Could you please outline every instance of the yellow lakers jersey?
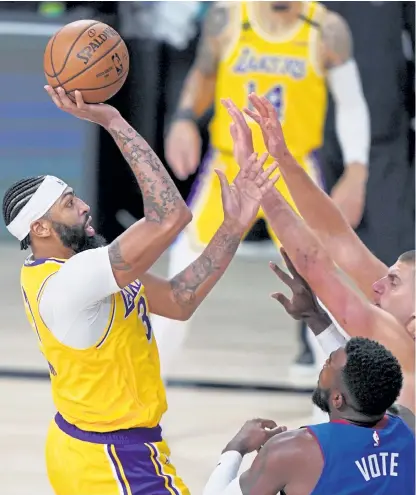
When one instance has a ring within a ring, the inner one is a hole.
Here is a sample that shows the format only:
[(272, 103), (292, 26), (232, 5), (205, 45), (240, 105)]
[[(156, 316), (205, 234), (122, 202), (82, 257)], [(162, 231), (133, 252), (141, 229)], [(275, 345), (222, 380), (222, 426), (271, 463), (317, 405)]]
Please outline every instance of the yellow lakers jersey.
[(39, 259), (32, 262), (28, 259), (23, 266), (21, 273), (21, 286), (27, 317), (37, 335), (40, 347), (49, 365), (53, 399), (56, 408), (67, 421), (86, 431), (104, 432), (135, 427), (152, 427), (157, 425), (167, 408), (164, 386), (160, 374), (160, 367), (157, 346), (152, 333), (147, 301), (143, 285), (138, 280), (132, 283), (118, 293), (111, 296), (111, 309), (106, 327), (96, 344), (84, 350), (73, 349), (61, 343), (55, 338), (42, 320), (39, 311), (39, 303), (46, 283), (60, 268), (65, 261), (60, 259)]
[[(267, 97), (275, 107), (282, 123), (287, 144), (295, 158), (304, 158), (322, 145), (324, 120), (326, 114), (327, 94), (324, 76), (320, 71), (319, 60), (319, 27), (325, 8), (317, 2), (304, 2), (304, 12), (288, 34), (283, 38), (272, 37), (263, 31), (253, 14), (254, 2), (241, 2), (241, 16), (240, 29), (233, 46), (228, 51), (219, 64), (216, 83), (215, 113), (211, 125), (211, 145), (221, 152), (232, 153), (232, 141), (229, 130), (231, 119), (226, 110), (220, 103), (220, 99), (230, 97), (239, 108), (250, 107), (248, 95), (253, 92)], [(252, 120), (248, 119), (252, 131), (255, 151), (260, 153), (265, 151), (260, 129)]]

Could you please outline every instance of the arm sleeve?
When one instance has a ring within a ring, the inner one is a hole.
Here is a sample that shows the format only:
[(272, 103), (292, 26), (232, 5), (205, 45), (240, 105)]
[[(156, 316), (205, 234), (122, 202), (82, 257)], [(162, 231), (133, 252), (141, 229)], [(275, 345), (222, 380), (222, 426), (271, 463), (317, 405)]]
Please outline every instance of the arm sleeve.
[(333, 323), (329, 327), (318, 335), (316, 337), (321, 347), (328, 357), (332, 352), (345, 345), (347, 341), (343, 335), (339, 331)]
[(229, 451), (222, 454), (218, 464), (211, 475), (203, 491), (203, 495), (242, 495), (242, 493), (239, 482), (239, 478), (236, 478), (242, 462), (242, 457), (240, 453), (235, 451)]
[(335, 123), (337, 136), (341, 147), (344, 163), (347, 165), (354, 162), (358, 162), (364, 165), (368, 166), (371, 140), (370, 131), (370, 116), (368, 106), (362, 88), (359, 71), (355, 60), (353, 59), (338, 67), (335, 67), (328, 71), (328, 85), (334, 100), (335, 106)]
[(39, 305), (39, 310), (43, 319), (54, 335), (62, 342), (68, 343), (64, 341), (74, 329), (86, 338), (95, 338), (95, 334), (89, 337), (82, 327), (93, 328), (95, 323), (99, 333), (108, 313), (108, 296), (120, 290), (114, 277), (109, 257), (108, 247), (103, 247), (86, 251), (78, 254), (69, 259), (57, 273), (53, 275), (47, 283)]

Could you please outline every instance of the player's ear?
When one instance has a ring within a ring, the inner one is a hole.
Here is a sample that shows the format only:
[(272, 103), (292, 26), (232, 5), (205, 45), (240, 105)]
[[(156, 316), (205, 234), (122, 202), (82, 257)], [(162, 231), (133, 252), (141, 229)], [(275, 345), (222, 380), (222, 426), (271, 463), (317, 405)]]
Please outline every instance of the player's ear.
[(340, 409), (345, 405), (345, 402), (343, 394), (338, 390), (335, 389), (332, 393), (332, 398), (331, 396), (333, 406), (334, 408), (339, 410)]
[(32, 223), (31, 228), (31, 232), (34, 236), (43, 238), (50, 237), (52, 234), (52, 227), (51, 223), (48, 219), (44, 218), (42, 218)]

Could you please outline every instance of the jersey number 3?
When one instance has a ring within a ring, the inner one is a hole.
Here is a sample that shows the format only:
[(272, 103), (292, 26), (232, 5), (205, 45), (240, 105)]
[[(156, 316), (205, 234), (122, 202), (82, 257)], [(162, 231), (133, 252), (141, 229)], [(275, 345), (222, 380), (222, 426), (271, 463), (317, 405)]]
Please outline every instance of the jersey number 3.
[(146, 336), (149, 342), (151, 342), (152, 338), (152, 328), (149, 316), (145, 298), (141, 296), (138, 302), (138, 314), (143, 323), (144, 326), (146, 330)]
[[(284, 118), (284, 111), (285, 93), (283, 85), (276, 85), (271, 88), (264, 96), (270, 101), (277, 112), (280, 122), (283, 122)], [(257, 93), (257, 86), (255, 82), (252, 81), (248, 83), (248, 94), (253, 93)], [(255, 110), (249, 100), (248, 107), (251, 110)]]

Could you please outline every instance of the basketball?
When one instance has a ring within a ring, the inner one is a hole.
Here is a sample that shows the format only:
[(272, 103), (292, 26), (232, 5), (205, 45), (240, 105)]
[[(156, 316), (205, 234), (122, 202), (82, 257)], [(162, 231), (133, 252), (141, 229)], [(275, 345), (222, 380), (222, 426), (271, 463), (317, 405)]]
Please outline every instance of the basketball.
[(116, 94), (124, 84), (129, 71), (129, 56), (127, 48), (121, 36), (110, 26), (98, 21), (90, 20), (80, 20), (68, 24), (61, 28), (49, 41), (44, 52), (44, 71), (48, 84), (54, 88), (62, 87), (73, 102), (75, 100), (74, 91), (79, 89), (86, 103), (103, 103)]

